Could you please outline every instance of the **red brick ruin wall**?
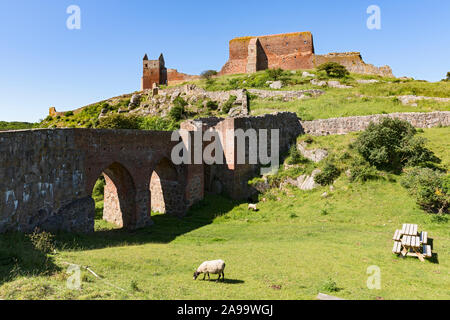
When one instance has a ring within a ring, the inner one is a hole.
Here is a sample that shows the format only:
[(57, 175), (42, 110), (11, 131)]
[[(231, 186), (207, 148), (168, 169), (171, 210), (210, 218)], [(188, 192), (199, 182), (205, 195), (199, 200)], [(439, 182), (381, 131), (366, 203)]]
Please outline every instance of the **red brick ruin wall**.
[[(262, 60), (267, 59), (267, 63), (266, 68), (280, 68), (289, 70), (304, 69), (309, 69), (313, 68), (313, 59), (314, 51), (313, 38), (311, 32), (292, 33), (257, 37), (259, 39), (261, 52), (258, 55), (258, 60)], [(229, 44), (230, 56), (229, 60), (221, 70), (221, 74), (227, 74), (246, 73), (246, 68), (248, 61), (248, 47), (252, 38), (256, 37), (244, 37), (231, 40)]]

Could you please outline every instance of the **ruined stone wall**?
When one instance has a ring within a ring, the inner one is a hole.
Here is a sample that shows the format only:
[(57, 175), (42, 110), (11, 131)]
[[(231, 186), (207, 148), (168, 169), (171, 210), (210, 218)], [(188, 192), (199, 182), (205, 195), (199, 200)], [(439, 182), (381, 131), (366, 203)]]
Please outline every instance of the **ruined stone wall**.
[(381, 114), (374, 115), (324, 119), (309, 121), (300, 121), (304, 133), (321, 136), (323, 135), (344, 134), (365, 130), (371, 122), (379, 123), (383, 118), (387, 117), (405, 120), (412, 124), (414, 127), (421, 128), (429, 128), (439, 126), (450, 126), (450, 111), (436, 111), (438, 112), (422, 113), (403, 113)]
[(363, 61), (360, 52), (348, 52), (344, 53), (331, 53), (323, 55), (314, 55), (313, 60), (314, 68), (324, 63), (331, 62), (335, 62), (340, 64), (346, 67), (348, 71), (354, 73), (365, 74), (378, 75), (386, 77), (394, 77), (392, 73), (392, 69), (388, 66), (377, 67), (371, 64), (367, 64)]
[[(314, 53), (314, 48), (312, 34), (309, 32), (299, 32), (293, 33), (253, 37), (247, 37), (235, 38), (229, 42), (229, 59), (220, 72), (222, 74), (227, 74), (246, 73), (248, 68), (251, 70), (260, 70), (278, 68), (289, 70), (305, 69), (309, 69), (313, 68), (312, 57)], [(250, 60), (251, 65), (258, 63), (258, 66), (248, 66), (249, 58), (249, 46), (253, 40), (254, 55)], [(258, 50), (257, 44), (255, 38), (259, 39), (260, 49)]]
[[(245, 131), (249, 129), (255, 129), (257, 133), (262, 129), (267, 129), (267, 137), (268, 155), (271, 156), (271, 129), (279, 129), (279, 150), (280, 154), (286, 152), (289, 148), (291, 144), (295, 142), (296, 138), (302, 132), (296, 113), (286, 112), (277, 113), (254, 117), (248, 116), (222, 119), (218, 118), (202, 119), (202, 130), (204, 131), (211, 128), (219, 132), (223, 135), (223, 141), (227, 141), (227, 134), (234, 134), (234, 130), (241, 129)], [(248, 186), (247, 181), (259, 174), (260, 165), (248, 164), (249, 149), (248, 140), (244, 151), (247, 159), (246, 164), (237, 164), (237, 140), (234, 139), (235, 143), (234, 146), (222, 145), (223, 149), (224, 164), (216, 164), (209, 166), (205, 166), (205, 175), (204, 182), (206, 191), (215, 191), (219, 190), (234, 199), (245, 199), (252, 194), (252, 190)], [(189, 121), (191, 128), (195, 127), (200, 128), (198, 121)], [(183, 127), (188, 128), (187, 123)]]
[(200, 76), (187, 74), (178, 72), (176, 69), (168, 69), (167, 72), (168, 85), (174, 85), (182, 83), (186, 81), (188, 81), (200, 79)]

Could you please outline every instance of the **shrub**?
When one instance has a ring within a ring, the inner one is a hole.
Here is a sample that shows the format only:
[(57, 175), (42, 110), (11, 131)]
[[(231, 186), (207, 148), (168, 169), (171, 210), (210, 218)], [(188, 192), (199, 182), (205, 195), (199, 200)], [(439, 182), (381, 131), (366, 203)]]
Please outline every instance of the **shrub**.
[(53, 117), (50, 115), (48, 116), (43, 120), (49, 122), (53, 120)]
[(169, 116), (172, 120), (176, 121), (180, 121), (182, 118), (185, 112), (184, 107), (179, 105), (175, 105), (171, 110), (170, 109)]
[(335, 78), (342, 78), (349, 75), (349, 73), (347, 69), (342, 65), (338, 63), (334, 62), (328, 62), (318, 66), (317, 69), (319, 72), (324, 71), (326, 72), (327, 76)]
[(340, 175), (340, 171), (333, 163), (327, 162), (321, 172), (314, 177), (314, 181), (319, 184), (323, 186), (329, 185), (333, 183), (333, 181)]
[(213, 76), (217, 75), (218, 74), (216, 70), (205, 70), (207, 71), (203, 71), (200, 75), (201, 77), (205, 79), (209, 79)]
[(287, 164), (291, 165), (304, 163), (308, 161), (298, 150), (297, 147), (297, 145), (292, 145), (289, 151), (289, 156), (287, 160)]
[(450, 196), (448, 184), (449, 179), (449, 175), (444, 175), (436, 171), (429, 168), (424, 168), (416, 167), (411, 169), (401, 181), (402, 186), (409, 190), (410, 194), (414, 196), (418, 205), (424, 210), (431, 213), (449, 213), (449, 208)]
[(431, 151), (426, 148), (424, 139), (414, 137), (416, 131), (412, 125), (405, 121), (397, 119), (386, 118), (379, 124), (371, 123), (365, 131), (359, 135), (355, 145), (357, 150), (367, 162), (380, 170), (399, 172), (407, 165), (422, 165), (431, 162), (439, 162), (439, 159)]
[(167, 131), (174, 131), (178, 129), (178, 127), (174, 121), (173, 120), (154, 116), (156, 117), (141, 117), (139, 120), (139, 128), (142, 130)]
[(139, 129), (139, 119), (137, 116), (131, 115), (133, 116), (128, 115), (128, 116), (120, 114), (114, 114), (104, 117), (99, 120), (99, 124), (97, 126), (98, 129)]
[(217, 102), (210, 100), (208, 102), (207, 100), (206, 106), (208, 110), (216, 110), (218, 109), (218, 105)]
[(333, 279), (329, 278), (327, 280), (323, 282), (320, 288), (320, 290), (327, 292), (336, 292), (340, 290), (337, 286), (337, 284)]
[(96, 202), (99, 201), (103, 200), (104, 196), (105, 179), (102, 175), (96, 182), (96, 183), (93, 189), (92, 196), (93, 198)]
[(234, 95), (230, 95), (229, 99), (223, 104), (222, 108), (222, 112), (226, 114), (228, 114), (237, 99), (238, 98)]
[(278, 69), (266, 69), (265, 71), (269, 79), (269, 81), (276, 81), (280, 79), (281, 76), (282, 78), (284, 71), (280, 68), (276, 68)]
[(54, 239), (54, 235), (50, 233), (44, 231), (40, 233), (39, 229), (35, 229), (33, 233), (29, 235), (28, 236), (35, 249), (44, 253), (50, 253), (55, 251)]
[(362, 159), (357, 159), (351, 164), (350, 171), (350, 175), (349, 180), (352, 182), (358, 181), (363, 182), (365, 182), (369, 180), (377, 179), (378, 177), (378, 172), (374, 166), (372, 166), (367, 162)]
[(67, 113), (66, 111), (64, 115), (67, 117), (72, 116), (74, 115), (73, 111), (68, 111)]

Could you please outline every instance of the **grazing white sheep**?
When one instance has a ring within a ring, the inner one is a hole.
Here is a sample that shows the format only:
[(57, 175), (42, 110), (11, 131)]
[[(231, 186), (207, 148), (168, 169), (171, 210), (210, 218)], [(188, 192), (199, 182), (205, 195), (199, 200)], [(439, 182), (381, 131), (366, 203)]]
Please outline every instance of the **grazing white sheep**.
[(256, 204), (248, 204), (248, 210), (258, 211), (257, 206)]
[(208, 276), (208, 280), (210, 280), (210, 274), (219, 274), (219, 279), (218, 277), (217, 282), (222, 276), (222, 281), (224, 281), (224, 274), (225, 262), (222, 260), (215, 260), (213, 261), (206, 261), (201, 264), (194, 273), (194, 275), (193, 279), (196, 280), (199, 275), (203, 273), (204, 275), (203, 279), (204, 281), (207, 274)]

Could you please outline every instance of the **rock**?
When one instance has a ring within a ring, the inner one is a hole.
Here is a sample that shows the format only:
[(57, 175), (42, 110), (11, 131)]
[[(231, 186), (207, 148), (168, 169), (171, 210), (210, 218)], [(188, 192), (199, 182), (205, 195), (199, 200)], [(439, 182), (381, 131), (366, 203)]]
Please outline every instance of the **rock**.
[(352, 86), (349, 86), (341, 84), (339, 81), (333, 80), (331, 80), (327, 82), (328, 86), (334, 88), (341, 88), (343, 89), (348, 88), (352, 88)]
[(303, 142), (297, 145), (297, 147), (298, 151), (306, 158), (314, 162), (318, 162), (322, 160), (328, 156), (328, 152), (326, 150), (322, 149), (316, 149), (310, 150), (306, 149), (306, 144), (307, 143)]
[(173, 92), (170, 99), (171, 101), (172, 102), (181, 95), (181, 92), (178, 90), (177, 90)]
[(364, 84), (377, 83), (381, 81), (374, 79), (357, 79), (356, 82), (362, 84)]
[(330, 185), (330, 191), (334, 191), (335, 189), (333, 185)]
[(328, 197), (328, 193), (326, 192), (325, 192), (320, 196), (323, 198), (327, 198)]
[(270, 88), (275, 89), (280, 89), (284, 86), (283, 85), (281, 81), (276, 81), (272, 82), (269, 86)]
[(120, 108), (118, 111), (118, 113), (126, 113), (130, 111), (128, 109)]
[(302, 74), (302, 77), (315, 77), (315, 74), (312, 74), (308, 72), (304, 71)]
[(130, 108), (139, 106), (141, 99), (141, 95), (139, 94), (135, 94), (131, 97), (130, 102), (128, 106)]
[(324, 81), (320, 81), (316, 79), (312, 79), (310, 82), (311, 84), (319, 86), (326, 86), (327, 84), (328, 83)]
[(314, 180), (314, 177), (322, 171), (318, 169), (315, 169), (312, 173), (311, 175), (302, 175), (298, 177), (294, 181), (294, 179), (287, 177), (284, 181), (285, 184), (289, 184), (297, 187), (302, 190), (311, 190), (319, 186)]

